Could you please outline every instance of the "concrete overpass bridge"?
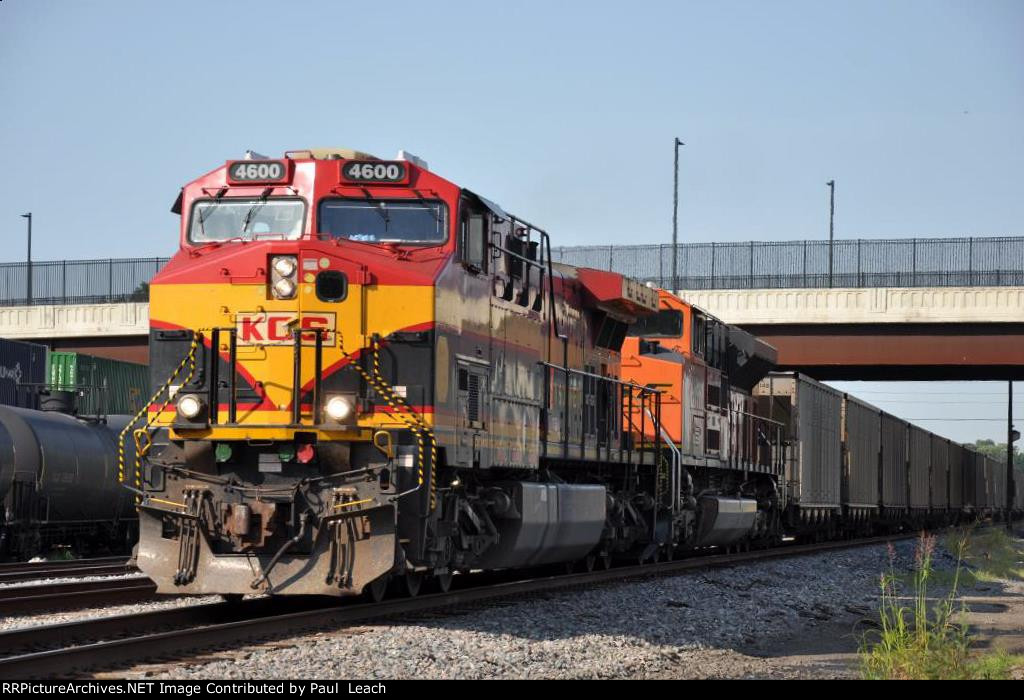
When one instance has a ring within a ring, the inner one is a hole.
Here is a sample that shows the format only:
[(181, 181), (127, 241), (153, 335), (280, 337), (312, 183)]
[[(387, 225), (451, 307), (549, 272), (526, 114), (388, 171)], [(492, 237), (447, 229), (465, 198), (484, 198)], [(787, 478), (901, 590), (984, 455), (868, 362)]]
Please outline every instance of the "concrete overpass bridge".
[(822, 380), (965, 380), (1024, 379), (1024, 287), (952, 287), (944, 288), (900, 288), (784, 290), (680, 290), (683, 297), (727, 322), (739, 324), (778, 348), (782, 367), (800, 370)]
[(1024, 379), (1024, 237), (971, 237), (938, 239), (840, 240), (830, 247), (827, 241), (718, 243), (680, 245), (674, 252), (676, 276), (673, 280), (673, 250), (671, 245), (566, 248), (553, 250), (553, 257), (574, 264), (613, 269), (677, 291), (685, 298), (727, 322), (741, 325), (778, 347), (781, 366), (806, 372), (821, 379), (901, 380), (980, 379)]
[[(672, 278), (672, 245), (553, 248), (554, 260), (616, 271), (678, 291), (682, 296), (725, 321), (741, 325), (777, 346), (782, 367), (804, 371), (821, 379), (903, 380), (910, 379), (1024, 379), (1024, 237), (836, 241), (830, 257), (827, 242), (689, 244), (676, 247), (676, 277)], [(147, 363), (148, 281), (166, 258), (77, 261), (0, 264), (0, 336), (46, 343), (52, 347)]]
[(74, 303), (0, 307), (0, 337), (42, 343), (54, 350), (77, 351), (110, 358), (148, 364), (148, 302), (128, 301), (115, 301), (106, 303)]
[(71, 350), (148, 364), (148, 288), (150, 280), (168, 258), (133, 258), (128, 259), (68, 260), (0, 264), (0, 337), (43, 343), (55, 350)]

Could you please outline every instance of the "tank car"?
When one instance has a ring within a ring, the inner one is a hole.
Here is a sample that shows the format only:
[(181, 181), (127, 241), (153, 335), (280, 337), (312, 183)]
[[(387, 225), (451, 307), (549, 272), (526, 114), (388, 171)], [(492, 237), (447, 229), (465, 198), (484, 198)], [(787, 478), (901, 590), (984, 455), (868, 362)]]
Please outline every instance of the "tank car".
[(26, 558), (43, 552), (53, 545), (70, 545), (78, 552), (125, 552), (135, 543), (137, 521), (131, 496), (120, 486), (118, 462), (118, 436), (129, 421), (128, 415), (91, 419), (79, 418), (59, 412), (0, 406), (0, 500), (3, 504), (3, 518), (0, 524), (0, 552), (4, 557)]

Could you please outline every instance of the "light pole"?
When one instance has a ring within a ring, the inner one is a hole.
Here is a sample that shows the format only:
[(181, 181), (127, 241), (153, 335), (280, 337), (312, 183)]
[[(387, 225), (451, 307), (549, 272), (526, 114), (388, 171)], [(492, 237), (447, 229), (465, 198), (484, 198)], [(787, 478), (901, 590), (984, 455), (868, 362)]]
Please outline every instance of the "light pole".
[(672, 255), (672, 293), (676, 293), (679, 287), (678, 282), (678, 265), (677, 252), (678, 230), (678, 200), (679, 178), (679, 147), (685, 145), (677, 136), (674, 140), (674, 189), (673, 212)]
[(1019, 437), (1019, 433), (1013, 429), (1013, 383), (1011, 379), (1008, 383), (1008, 427), (1006, 481), (1006, 528), (1008, 532), (1012, 532), (1012, 514), (1014, 502), (1014, 443)]
[(833, 256), (834, 234), (834, 206), (835, 180), (829, 180), (826, 184), (830, 190), (830, 205), (829, 228), (829, 249), (828, 247), (829, 267), (828, 286), (832, 289), (833, 283)]
[(32, 212), (20, 215), (27, 220), (27, 302), (31, 305), (32, 297)]

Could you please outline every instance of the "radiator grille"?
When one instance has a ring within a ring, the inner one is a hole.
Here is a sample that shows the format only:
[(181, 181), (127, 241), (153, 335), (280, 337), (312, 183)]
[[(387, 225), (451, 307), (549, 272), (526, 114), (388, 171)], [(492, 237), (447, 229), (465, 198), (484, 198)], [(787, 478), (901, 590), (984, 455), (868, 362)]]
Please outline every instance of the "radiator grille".
[(467, 419), (474, 422), (479, 420), (480, 406), (480, 376), (471, 372), (468, 378)]

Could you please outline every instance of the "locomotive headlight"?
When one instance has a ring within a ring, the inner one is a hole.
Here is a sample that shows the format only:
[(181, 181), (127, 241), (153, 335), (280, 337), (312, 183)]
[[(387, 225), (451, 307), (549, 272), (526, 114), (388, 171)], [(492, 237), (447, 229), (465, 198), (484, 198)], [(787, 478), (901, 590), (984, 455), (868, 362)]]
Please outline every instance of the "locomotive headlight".
[(282, 277), (290, 277), (296, 272), (296, 262), (294, 257), (288, 256), (280, 256), (275, 258), (273, 266), (275, 272)]
[(290, 299), (295, 295), (296, 285), (291, 279), (285, 278), (281, 278), (275, 282), (273, 286), (274, 296), (279, 299)]
[(194, 394), (187, 394), (178, 399), (177, 404), (177, 412), (185, 418), (190, 420), (195, 418), (203, 411), (203, 402), (201, 398)]
[(336, 395), (328, 399), (324, 407), (324, 409), (328, 417), (337, 422), (342, 422), (350, 418), (354, 412), (354, 402), (349, 398)]
[(295, 297), (298, 283), (297, 276), (298, 269), (297, 258), (291, 255), (283, 255), (281, 256), (273, 256), (270, 260), (271, 277), (270, 282), (270, 290), (273, 297), (277, 299), (291, 299)]

